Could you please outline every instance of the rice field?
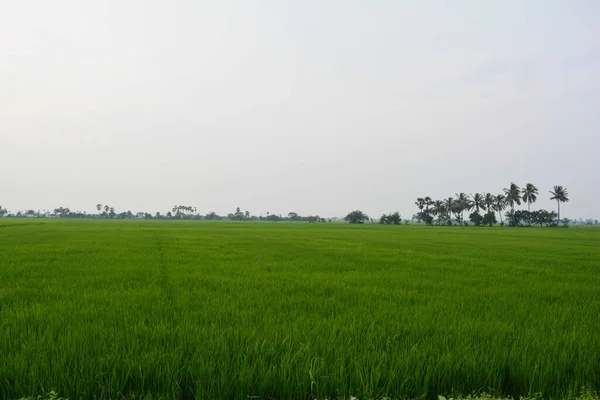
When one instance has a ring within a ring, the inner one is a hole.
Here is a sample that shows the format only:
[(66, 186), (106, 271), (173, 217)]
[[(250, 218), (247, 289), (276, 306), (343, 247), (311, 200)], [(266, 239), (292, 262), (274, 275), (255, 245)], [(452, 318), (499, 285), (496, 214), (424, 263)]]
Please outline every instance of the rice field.
[(229, 223), (224, 222), (0, 220), (0, 399), (10, 399), (55, 393), (68, 399), (180, 399), (241, 399), (432, 398), (488, 393), (495, 396), (532, 396), (558, 398), (586, 395), (594, 397), (600, 389), (600, 228), (547, 229), (475, 228), (325, 224)]

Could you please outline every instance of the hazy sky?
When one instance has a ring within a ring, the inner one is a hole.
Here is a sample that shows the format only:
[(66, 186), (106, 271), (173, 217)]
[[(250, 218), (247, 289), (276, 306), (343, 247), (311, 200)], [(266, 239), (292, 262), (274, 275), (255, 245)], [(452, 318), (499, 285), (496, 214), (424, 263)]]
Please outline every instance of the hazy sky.
[(6, 0), (0, 7), (0, 204), (12, 210), (66, 207), (92, 212), (96, 203), (113, 205), (117, 211), (168, 211), (175, 204), (193, 205), (203, 212), (229, 213), (238, 206), (255, 214), (295, 212), (339, 217), (356, 208), (375, 216), (397, 210), (406, 218), (415, 213), (414, 198), (427, 195), (438, 199), (459, 192), (499, 192), (513, 181), (522, 186), (531, 181), (539, 187), (541, 196), (535, 207), (555, 208), (547, 193), (556, 183), (567, 187), (572, 201), (562, 208), (564, 216), (600, 218), (600, 2), (596, 0), (455, 0), (388, 0), (228, 0), (101, 0)]

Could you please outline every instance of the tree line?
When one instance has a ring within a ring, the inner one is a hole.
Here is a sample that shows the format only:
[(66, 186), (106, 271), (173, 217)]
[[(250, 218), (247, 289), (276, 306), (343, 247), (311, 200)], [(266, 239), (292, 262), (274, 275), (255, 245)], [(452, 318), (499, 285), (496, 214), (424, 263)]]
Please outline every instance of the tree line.
[(58, 218), (81, 219), (138, 219), (179, 220), (220, 220), (243, 221), (269, 221), (273, 222), (286, 221), (318, 223), (330, 222), (335, 219), (326, 219), (316, 215), (302, 216), (295, 212), (290, 212), (286, 215), (276, 214), (272, 214), (268, 212), (266, 216), (259, 216), (253, 215), (248, 211), (242, 211), (238, 206), (234, 212), (223, 215), (219, 215), (214, 212), (203, 214), (198, 213), (196, 207), (183, 205), (176, 205), (170, 210), (165, 213), (157, 212), (153, 214), (146, 212), (139, 212), (135, 213), (129, 210), (128, 211), (118, 212), (110, 205), (98, 203), (96, 206), (97, 214), (78, 211), (73, 211), (69, 208), (63, 206), (55, 208), (52, 212), (48, 211), (43, 212), (32, 210), (19, 211), (15, 213), (10, 213), (5, 209), (0, 206), (0, 217), (24, 218)]
[[(566, 218), (560, 219), (560, 204), (569, 201), (567, 188), (557, 184), (550, 192), (550, 199), (557, 201), (557, 211), (550, 211), (542, 209), (532, 211), (531, 206), (536, 203), (539, 195), (538, 187), (529, 182), (522, 188), (512, 182), (508, 188), (504, 188), (501, 194), (483, 193), (466, 194), (461, 192), (452, 197), (436, 200), (428, 196), (417, 198), (415, 204), (419, 210), (410, 220), (402, 218), (399, 212), (384, 214), (377, 220), (381, 224), (407, 224), (412, 221), (429, 225), (457, 225), (492, 226), (500, 222), (500, 226), (557, 226), (562, 223), (566, 227), (571, 221)], [(29, 210), (11, 213), (0, 205), (0, 217), (12, 217), (94, 219), (144, 219), (173, 220), (219, 220), (242, 221), (269, 221), (273, 222), (284, 221), (318, 223), (334, 221), (338, 218), (323, 218), (317, 215), (302, 216), (295, 212), (290, 212), (286, 215), (266, 213), (266, 216), (256, 216), (237, 207), (235, 211), (224, 215), (219, 215), (214, 212), (203, 214), (198, 213), (196, 207), (184, 205), (176, 205), (165, 213), (157, 212), (153, 214), (145, 212), (136, 212), (129, 211), (118, 212), (110, 205), (98, 203), (96, 206), (97, 214), (71, 210), (67, 207), (59, 207), (50, 212), (42, 212)], [(344, 216), (344, 220), (352, 224), (375, 223), (368, 215), (359, 210), (355, 210)], [(580, 219), (578, 223), (588, 225), (599, 224), (598, 220), (585, 220)], [(522, 205), (526, 205), (528, 209), (516, 209)], [(465, 211), (468, 215), (465, 221)]]
[[(557, 184), (550, 192), (550, 199), (557, 201), (557, 212), (542, 209), (531, 211), (531, 206), (537, 201), (539, 194), (538, 188), (533, 183), (528, 183), (522, 188), (513, 182), (499, 194), (485, 193), (476, 193), (468, 195), (462, 192), (441, 200), (434, 200), (429, 196), (417, 198), (415, 204), (419, 210), (414, 217), (419, 222), (423, 222), (428, 225), (467, 225), (471, 224), (477, 226), (498, 224), (497, 213), (502, 227), (506, 224), (513, 227), (538, 225), (543, 226), (558, 226), (561, 222), (565, 227), (570, 221), (565, 218), (561, 220), (560, 215), (560, 204), (569, 201), (567, 188)], [(527, 206), (527, 209), (516, 209), (523, 204)], [(465, 212), (469, 213), (467, 222), (465, 218)], [(506, 222), (503, 218), (503, 213), (507, 209), (505, 214)]]

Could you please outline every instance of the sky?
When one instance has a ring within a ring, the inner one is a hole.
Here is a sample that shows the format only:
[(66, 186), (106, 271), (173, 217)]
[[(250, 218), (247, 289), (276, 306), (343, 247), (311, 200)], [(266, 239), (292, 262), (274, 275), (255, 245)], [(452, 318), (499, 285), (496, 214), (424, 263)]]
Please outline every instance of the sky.
[(558, 0), (299, 0), (102, 0), (21, 0), (4, 2), (0, 7), (0, 205), (11, 210), (68, 208), (95, 213), (96, 203), (112, 205), (116, 211), (168, 212), (175, 204), (195, 206), (202, 213), (213, 211), (224, 215), (238, 207), (255, 215), (298, 213), (334, 217), (359, 209), (374, 217), (398, 210), (406, 219), (416, 212), (415, 198), (428, 196), (438, 200), (462, 192), (500, 192), (514, 182), (522, 186), (531, 181), (541, 192), (535, 208), (556, 208), (548, 192), (555, 184), (567, 187), (571, 201), (560, 208), (564, 217), (600, 218), (600, 36), (600, 3), (596, 0)]

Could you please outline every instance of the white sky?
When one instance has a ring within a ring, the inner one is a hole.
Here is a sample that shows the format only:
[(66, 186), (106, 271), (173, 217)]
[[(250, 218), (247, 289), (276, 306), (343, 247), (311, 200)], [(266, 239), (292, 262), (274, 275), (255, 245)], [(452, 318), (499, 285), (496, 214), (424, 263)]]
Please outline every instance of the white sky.
[(600, 4), (597, 0), (460, 0), (456, 1), (414, 0), (301, 0), (202, 0), (105, 0), (96, 2), (76, 0), (6, 0), (0, 4), (0, 204), (10, 209), (52, 209), (62, 206), (93, 212), (96, 203), (109, 204), (119, 211), (169, 211), (175, 203), (196, 206), (200, 212), (230, 213), (237, 206), (254, 214), (294, 212), (338, 217), (358, 208), (373, 216), (397, 210), (406, 218), (416, 212), (415, 197), (447, 198), (457, 192), (499, 192), (511, 182), (536, 184), (542, 193), (536, 207), (553, 208), (548, 192), (556, 183), (567, 187), (572, 201), (560, 208), (564, 216), (600, 218), (597, 204), (600, 193)]

